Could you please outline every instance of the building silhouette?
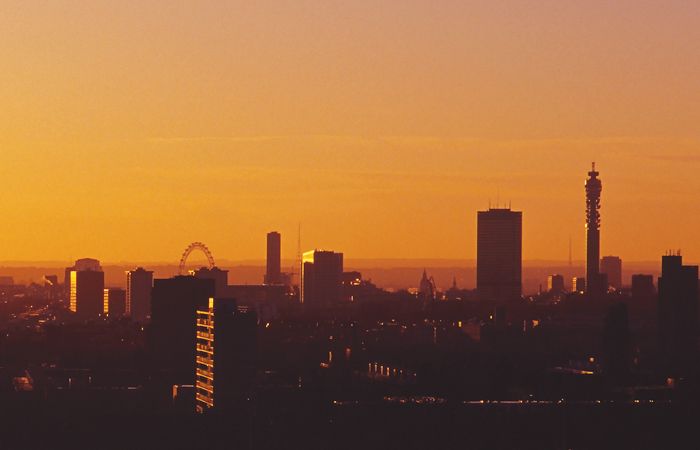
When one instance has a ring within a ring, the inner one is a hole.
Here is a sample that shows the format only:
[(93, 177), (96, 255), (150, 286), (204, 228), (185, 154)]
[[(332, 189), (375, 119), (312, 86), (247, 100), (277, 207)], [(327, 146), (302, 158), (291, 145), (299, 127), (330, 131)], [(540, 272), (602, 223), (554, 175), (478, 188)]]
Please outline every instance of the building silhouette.
[(215, 285), (215, 296), (223, 296), (226, 288), (228, 285), (228, 270), (223, 270), (215, 266), (211, 268), (203, 267), (189, 273), (200, 279), (209, 279), (214, 281)]
[(547, 289), (549, 293), (556, 294), (560, 294), (565, 291), (564, 280), (564, 276), (559, 274), (549, 275), (547, 281)]
[(103, 314), (111, 318), (118, 318), (126, 315), (126, 290), (119, 288), (104, 288), (103, 309)]
[(492, 209), (485, 211), (479, 211), (477, 217), (477, 291), (480, 299), (500, 302), (520, 299), (522, 292), (522, 212), (511, 211), (510, 209)]
[(428, 277), (426, 270), (424, 269), (422, 277), (420, 282), (419, 289), (419, 296), (420, 300), (427, 302), (431, 302), (436, 300), (437, 296), (437, 291), (435, 283), (433, 277)]
[(648, 312), (650, 312), (657, 309), (656, 298), (656, 292), (653, 275), (637, 274), (633, 274), (631, 280), (632, 280), (631, 291), (632, 301), (630, 306), (634, 306), (636, 308)]
[(587, 248), (586, 275), (587, 283), (586, 292), (595, 295), (599, 295), (605, 292), (607, 285), (600, 273), (600, 201), (602, 189), (602, 182), (598, 177), (599, 173), (595, 168), (595, 163), (592, 163), (592, 169), (588, 174), (588, 178), (585, 185), (586, 195), (586, 242)]
[(600, 266), (600, 272), (607, 276), (608, 285), (618, 291), (622, 289), (622, 259), (616, 256), (605, 256), (601, 259)]
[(156, 374), (161, 382), (167, 385), (181, 384), (186, 385), (193, 385), (195, 380), (195, 352), (196, 336), (195, 317), (197, 309), (205, 307), (214, 295), (215, 285), (213, 279), (202, 279), (191, 276), (178, 276), (168, 279), (156, 279), (153, 286), (149, 335), (151, 358)]
[(141, 322), (145, 321), (150, 316), (151, 304), (151, 296), (153, 285), (153, 271), (148, 271), (141, 267), (127, 272), (126, 305), (126, 314), (130, 316), (134, 321)]
[(73, 266), (65, 268), (64, 280), (65, 298), (68, 299), (70, 298), (70, 275), (71, 271), (83, 271), (87, 270), (100, 271), (102, 270), (99, 260), (90, 258), (83, 258), (75, 261), (75, 263)]
[(586, 290), (586, 278), (584, 277), (573, 277), (572, 282), (572, 292), (577, 293), (584, 293)]
[(310, 307), (337, 305), (341, 301), (342, 293), (343, 254), (331, 251), (313, 250), (304, 253), (302, 259), (302, 268), (300, 292), (300, 302)]
[(196, 411), (202, 413), (214, 407), (217, 411), (230, 410), (247, 401), (254, 389), (256, 373), (257, 339), (257, 316), (253, 309), (237, 305), (234, 299), (218, 299), (210, 298), (206, 307), (198, 308), (196, 314), (196, 378), (195, 382), (196, 392)]
[(281, 268), (281, 236), (279, 232), (274, 231), (267, 234), (267, 248), (266, 271), (264, 279), (264, 283), (270, 285), (280, 284), (283, 283)]
[(629, 375), (632, 363), (632, 353), (628, 314), (626, 303), (618, 303), (609, 307), (605, 318), (603, 330), (603, 365), (604, 371), (607, 377), (616, 383), (623, 383)]
[(658, 304), (660, 345), (662, 353), (666, 357), (670, 369), (675, 372), (682, 372), (687, 369), (690, 362), (696, 356), (698, 331), (698, 266), (688, 266), (682, 264), (682, 257), (678, 254), (662, 256), (662, 274), (658, 281)]
[(104, 308), (104, 274), (98, 260), (90, 259), (82, 259), (76, 261), (75, 265), (71, 268), (67, 269), (69, 279), (68, 283), (69, 289), (69, 309), (75, 313), (78, 318), (93, 318), (98, 317), (103, 314)]
[(652, 297), (656, 294), (653, 275), (639, 274), (633, 274), (632, 277), (631, 293), (633, 298), (641, 298)]

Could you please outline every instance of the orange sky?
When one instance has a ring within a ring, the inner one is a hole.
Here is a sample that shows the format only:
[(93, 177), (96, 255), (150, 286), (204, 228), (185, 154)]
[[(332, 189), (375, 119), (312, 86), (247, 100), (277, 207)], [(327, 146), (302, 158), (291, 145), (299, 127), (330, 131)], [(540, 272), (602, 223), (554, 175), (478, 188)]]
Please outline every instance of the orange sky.
[(64, 1), (29, 2), (6, 0), (0, 3), (0, 260), (66, 260), (89, 255), (107, 261), (176, 260), (189, 241), (204, 240), (218, 258), (230, 259), (263, 258), (265, 232), (275, 229), (283, 233), (283, 254), (295, 256), (297, 223), (302, 222), (304, 248), (323, 247), (345, 252), (348, 257), (475, 258), (475, 213), (499, 196), (524, 212), (524, 258), (529, 259), (567, 259), (569, 234), (574, 239), (574, 258), (583, 258), (584, 180), (592, 159), (598, 161), (603, 181), (603, 254), (617, 254), (628, 260), (656, 260), (667, 248), (682, 248), (690, 260), (700, 260), (700, 26), (700, 3), (675, 1), (473, 1), (300, 1), (222, 2)]

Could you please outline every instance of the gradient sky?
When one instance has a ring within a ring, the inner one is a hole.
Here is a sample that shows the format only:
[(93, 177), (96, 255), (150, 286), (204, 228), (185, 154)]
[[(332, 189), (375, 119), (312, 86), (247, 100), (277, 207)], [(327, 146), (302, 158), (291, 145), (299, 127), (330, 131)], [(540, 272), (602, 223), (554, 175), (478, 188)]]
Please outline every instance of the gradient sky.
[(569, 235), (573, 238), (575, 259), (584, 257), (584, 180), (592, 160), (598, 162), (604, 184), (602, 254), (616, 254), (627, 260), (656, 260), (667, 248), (681, 248), (690, 260), (700, 260), (700, 1), (368, 1), (2, 1), (0, 11), (0, 260), (66, 260), (89, 255), (107, 261), (176, 261), (189, 241), (204, 240), (219, 259), (264, 258), (264, 234), (273, 228), (283, 233), (283, 256), (295, 256), (297, 223), (302, 222), (303, 248), (322, 247), (346, 252), (347, 257), (475, 258), (476, 211), (499, 199), (524, 212), (524, 258), (567, 260)]

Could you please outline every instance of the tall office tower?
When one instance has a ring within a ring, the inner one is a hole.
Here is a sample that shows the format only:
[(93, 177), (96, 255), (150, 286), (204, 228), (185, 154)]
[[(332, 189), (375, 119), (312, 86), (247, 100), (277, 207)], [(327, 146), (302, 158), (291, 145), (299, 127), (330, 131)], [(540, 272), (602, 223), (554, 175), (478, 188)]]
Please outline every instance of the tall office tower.
[(70, 275), (71, 271), (89, 271), (87, 270), (96, 271), (102, 271), (99, 260), (94, 259), (90, 258), (83, 258), (76, 261), (72, 267), (65, 268), (64, 284), (65, 294), (65, 299), (70, 299)]
[(104, 292), (104, 273), (99, 265), (99, 261), (91, 259), (83, 259), (77, 261), (74, 267), (68, 271), (69, 277), (69, 309), (75, 313), (77, 317), (84, 318), (92, 318), (97, 317), (103, 314)]
[(206, 306), (209, 298), (214, 297), (215, 284), (213, 279), (201, 279), (191, 276), (177, 276), (169, 279), (155, 279), (152, 293), (151, 312), (150, 342), (151, 360), (158, 373), (159, 380), (166, 385), (182, 384), (193, 385), (195, 380), (195, 353), (196, 335), (195, 318), (197, 309)]
[(118, 318), (126, 315), (126, 292), (124, 289), (116, 288), (104, 288), (104, 302), (103, 313), (110, 318)]
[(330, 251), (313, 250), (304, 253), (302, 259), (302, 268), (300, 292), (301, 294), (300, 303), (310, 306), (326, 306), (338, 304), (341, 301), (343, 265), (343, 254)]
[(201, 413), (211, 408), (219, 411), (233, 408), (243, 403), (253, 392), (256, 374), (257, 336), (257, 317), (254, 310), (236, 305), (236, 301), (231, 299), (216, 299), (210, 298), (206, 307), (198, 308), (196, 319), (197, 336), (196, 347), (196, 374), (195, 387), (196, 411)]
[(662, 353), (666, 356), (672, 370), (682, 372), (688, 367), (688, 363), (694, 358), (697, 352), (698, 320), (698, 266), (684, 266), (680, 254), (663, 256), (662, 261), (662, 274), (658, 281), (658, 304), (660, 341)]
[(522, 294), (522, 212), (512, 211), (508, 209), (490, 209), (486, 211), (479, 211), (477, 218), (477, 292), (480, 299), (500, 302), (516, 300), (520, 299)]
[(267, 266), (264, 283), (269, 285), (280, 284), (282, 283), (281, 265), (281, 236), (279, 232), (274, 231), (267, 234)]
[(141, 322), (145, 321), (150, 316), (151, 306), (151, 296), (153, 285), (153, 271), (148, 271), (141, 267), (127, 272), (126, 309), (126, 314), (130, 316), (134, 321)]
[(614, 288), (618, 291), (622, 289), (622, 260), (616, 256), (606, 256), (601, 259), (600, 266), (600, 272), (607, 276), (608, 285)]
[(589, 177), (585, 184), (586, 196), (586, 230), (587, 234), (586, 238), (587, 248), (587, 271), (586, 275), (587, 283), (587, 292), (595, 295), (599, 295), (605, 291), (606, 285), (601, 282), (600, 269), (600, 202), (602, 187), (602, 182), (598, 177), (599, 173), (595, 168), (595, 163), (592, 163), (592, 170), (588, 173)]
[(215, 296), (223, 296), (228, 285), (228, 270), (223, 270), (217, 267), (207, 268), (202, 266), (202, 268), (189, 272), (197, 278), (214, 280), (215, 286)]
[(547, 289), (549, 293), (555, 294), (559, 294), (563, 293), (565, 289), (564, 284), (564, 276), (557, 274), (548, 276), (547, 285)]

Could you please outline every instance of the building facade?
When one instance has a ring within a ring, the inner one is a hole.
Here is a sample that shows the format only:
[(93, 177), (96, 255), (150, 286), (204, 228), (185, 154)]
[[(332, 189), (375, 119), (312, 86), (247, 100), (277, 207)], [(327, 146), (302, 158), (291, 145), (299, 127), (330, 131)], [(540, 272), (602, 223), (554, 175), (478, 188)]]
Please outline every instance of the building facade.
[(300, 291), (300, 302), (305, 305), (312, 307), (321, 306), (330, 306), (335, 305), (341, 302), (342, 292), (343, 254), (330, 251), (313, 250), (303, 254), (302, 261), (302, 271)]
[(522, 212), (518, 212), (507, 209), (492, 209), (485, 211), (479, 211), (477, 217), (477, 291), (480, 299), (501, 302), (517, 300), (521, 298), (522, 292)]
[(606, 256), (601, 259), (600, 268), (601, 273), (607, 276), (608, 285), (618, 291), (622, 289), (622, 259), (616, 256)]
[(149, 318), (151, 311), (151, 297), (153, 286), (153, 271), (148, 271), (141, 267), (127, 272), (126, 307), (126, 314), (130, 316), (134, 321), (143, 322)]
[(223, 410), (230, 409), (247, 401), (255, 388), (257, 347), (257, 318), (254, 311), (246, 307), (237, 305), (235, 300), (210, 298), (206, 307), (199, 308), (196, 313), (196, 354), (195, 359), (196, 367), (195, 392), (196, 412), (203, 413), (210, 409)]

